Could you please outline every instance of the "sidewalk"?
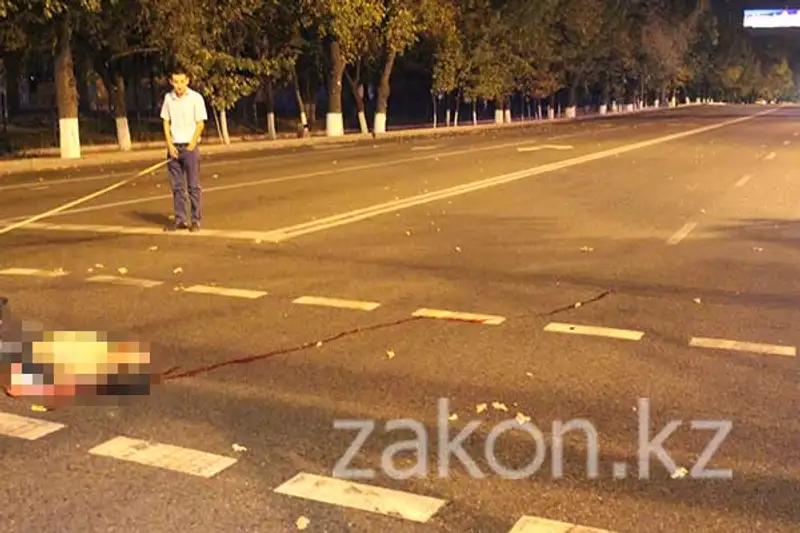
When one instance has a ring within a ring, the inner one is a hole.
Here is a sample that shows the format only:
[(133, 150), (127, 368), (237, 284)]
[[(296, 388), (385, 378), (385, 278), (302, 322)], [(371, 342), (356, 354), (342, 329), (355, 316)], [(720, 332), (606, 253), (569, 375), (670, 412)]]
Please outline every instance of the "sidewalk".
[[(638, 109), (630, 112), (618, 112), (605, 115), (594, 113), (580, 115), (574, 118), (563, 118), (536, 120), (519, 120), (509, 123), (497, 124), (493, 121), (475, 126), (471, 124), (454, 127), (414, 127), (392, 130), (380, 135), (352, 133), (339, 137), (326, 137), (324, 133), (304, 138), (286, 138), (273, 140), (256, 138), (245, 138), (231, 139), (231, 145), (225, 145), (218, 142), (203, 141), (202, 148), (204, 154), (236, 153), (294, 148), (313, 145), (335, 145), (381, 139), (447, 136), (460, 135), (503, 129), (544, 126), (556, 123), (573, 122), (672, 109), (678, 109), (696, 104), (687, 104), (672, 108), (666, 107)], [(61, 159), (57, 148), (38, 151), (39, 155), (0, 160), (0, 178), (16, 174), (40, 171), (98, 167), (140, 162), (144, 164), (160, 162), (166, 155), (164, 144), (159, 142), (148, 143), (136, 143), (131, 151), (119, 151), (117, 145), (86, 146), (82, 148), (82, 158), (73, 160)]]

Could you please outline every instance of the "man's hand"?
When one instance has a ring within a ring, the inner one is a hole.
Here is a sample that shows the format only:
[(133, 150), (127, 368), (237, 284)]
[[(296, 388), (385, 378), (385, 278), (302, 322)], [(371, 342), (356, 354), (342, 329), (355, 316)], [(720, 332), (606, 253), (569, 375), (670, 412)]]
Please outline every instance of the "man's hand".
[(168, 146), (168, 150), (169, 154), (173, 159), (177, 159), (179, 157), (179, 153), (176, 147), (171, 143)]
[(187, 150), (191, 152), (192, 151), (194, 151), (197, 145), (197, 141), (193, 140), (187, 145)]

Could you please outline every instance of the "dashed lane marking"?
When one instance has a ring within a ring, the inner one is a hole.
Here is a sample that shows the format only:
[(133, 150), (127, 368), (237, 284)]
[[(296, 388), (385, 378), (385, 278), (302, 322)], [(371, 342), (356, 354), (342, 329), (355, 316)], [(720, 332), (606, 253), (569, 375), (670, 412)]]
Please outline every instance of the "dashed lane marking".
[(8, 413), (0, 413), (0, 435), (32, 441), (38, 439), (55, 432), (66, 427), (62, 424), (39, 419), (25, 417)]
[(543, 331), (591, 336), (598, 336), (628, 340), (641, 340), (644, 335), (644, 332), (632, 330), (619, 329), (595, 326), (588, 326), (553, 322), (546, 325)]
[(692, 337), (689, 342), (690, 346), (696, 347), (725, 350), (748, 352), (770, 355), (778, 355), (790, 357), (795, 357), (797, 353), (796, 347), (792, 346), (765, 344), (724, 339), (720, 339), (700, 337)]
[(112, 458), (187, 474), (205, 478), (211, 478), (236, 463), (237, 459), (192, 449), (134, 439), (122, 436), (118, 436), (89, 450), (90, 455)]
[(377, 302), (363, 301), (311, 296), (303, 296), (293, 300), (293, 303), (297, 304), (322, 306), (369, 311), (373, 310), (379, 307), (381, 304)]
[(683, 240), (699, 225), (695, 222), (688, 222), (674, 233), (667, 241), (667, 245), (677, 245)]
[(427, 523), (447, 502), (445, 500), (362, 484), (344, 480), (304, 473), (300, 473), (275, 489), (275, 493), (306, 499), (328, 504), (386, 515), (420, 523)]
[(737, 187), (741, 187), (745, 185), (751, 178), (751, 176), (749, 175), (745, 175), (736, 182), (735, 186)]
[(88, 277), (86, 281), (94, 283), (106, 283), (116, 285), (141, 287), (144, 288), (152, 288), (160, 286), (165, 282), (161, 281), (157, 281), (144, 279), (130, 278), (107, 275), (96, 275), (98, 276)]
[(765, 156), (764, 160), (771, 160), (775, 159), (777, 155), (776, 152), (771, 152), (766, 156)]
[(180, 289), (180, 291), (198, 294), (226, 296), (229, 297), (249, 299), (257, 299), (267, 295), (268, 293), (264, 291), (259, 291), (203, 285), (194, 285), (192, 286)]
[(501, 325), (506, 320), (502, 316), (479, 314), (436, 309), (420, 308), (411, 315), (417, 317), (440, 319), (480, 323), (486, 325)]
[(615, 533), (608, 530), (578, 525), (573, 523), (562, 522), (535, 517), (529, 516), (523, 516), (508, 533)]
[(434, 150), (440, 148), (440, 145), (435, 145), (431, 146), (415, 146), (411, 148), (411, 151), (425, 151)]
[(239, 230), (224, 230), (204, 229), (200, 233), (184, 232), (164, 232), (163, 228), (144, 226), (136, 226), (72, 224), (30, 223), (25, 226), (29, 229), (36, 229), (54, 231), (62, 231), (118, 234), (129, 235), (146, 235), (150, 236), (157, 235), (173, 237), (186, 237), (190, 238), (207, 237), (256, 241), (269, 241), (271, 237), (271, 232)]
[(26, 276), (35, 277), (54, 278), (66, 276), (68, 273), (61, 270), (45, 270), (26, 268), (7, 268), (9, 269), (0, 270), (0, 275)]
[(518, 152), (532, 152), (549, 149), (556, 150), (572, 150), (574, 147), (567, 145), (543, 145), (539, 146), (519, 147), (517, 149)]

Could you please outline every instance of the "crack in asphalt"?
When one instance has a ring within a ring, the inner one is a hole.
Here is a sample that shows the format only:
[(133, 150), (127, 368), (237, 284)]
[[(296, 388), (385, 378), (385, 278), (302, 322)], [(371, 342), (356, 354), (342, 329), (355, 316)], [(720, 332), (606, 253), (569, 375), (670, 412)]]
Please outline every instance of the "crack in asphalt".
[(206, 374), (223, 367), (244, 364), (248, 364), (276, 356), (294, 353), (335, 341), (361, 333), (389, 328), (423, 319), (425, 317), (410, 317), (399, 320), (381, 323), (369, 326), (356, 328), (344, 331), (316, 341), (310, 341), (289, 347), (275, 350), (262, 354), (227, 360), (217, 363), (180, 372), (181, 366), (171, 367), (157, 376), (157, 382), (164, 382), (182, 378), (192, 377), (202, 374)]
[(572, 310), (580, 308), (588, 304), (594, 303), (603, 299), (612, 294), (614, 291), (607, 290), (587, 300), (576, 302), (570, 305), (557, 308), (551, 311), (539, 314), (538, 317), (549, 317)]

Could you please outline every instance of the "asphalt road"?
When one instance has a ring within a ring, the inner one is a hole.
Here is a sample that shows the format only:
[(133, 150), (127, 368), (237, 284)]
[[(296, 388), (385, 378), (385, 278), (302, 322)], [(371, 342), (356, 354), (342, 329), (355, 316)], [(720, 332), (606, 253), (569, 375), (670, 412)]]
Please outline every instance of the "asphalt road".
[[(797, 347), (800, 295), (797, 211), (800, 109), (712, 106), (459, 137), (376, 142), (219, 159), (203, 164), (205, 229), (198, 234), (163, 235), (160, 227), (171, 213), (170, 194), (163, 170), (37, 225), (0, 236), (0, 293), (9, 297), (14, 315), (56, 328), (111, 331), (150, 342), (159, 369), (179, 367), (151, 396), (116, 406), (73, 406), (40, 413), (23, 400), (0, 398), (0, 412), (64, 424), (31, 441), (1, 434), (0, 531), (121, 531), (352, 532), (487, 532), (564, 533), (568, 527), (524, 525), (526, 515), (586, 527), (571, 533), (796, 532), (800, 521), (800, 437)], [(0, 217), (8, 221), (46, 211), (113, 183), (132, 168), (120, 167), (97, 174), (9, 176), (0, 181)], [(184, 449), (141, 462), (97, 455), (89, 450), (120, 435)], [(358, 431), (333, 428), (336, 420), (370, 419), (376, 425), (348, 466), (376, 470), (371, 479), (335, 480), (336, 466), (353, 444)], [(439, 427), (450, 426), (450, 441), (472, 420), (483, 421), (462, 446), (486, 477), (478, 477), (451, 454), (448, 468), (439, 456)], [(394, 476), (380, 457), (416, 435), (407, 429), (414, 421), (426, 430), (394, 466), (414, 467), (413, 449), (428, 451), (421, 477)], [(561, 460), (554, 459), (554, 423), (579, 419), (597, 430), (597, 477), (590, 477), (588, 440), (578, 431), (564, 438)], [(640, 438), (653, 439), (672, 419), (684, 422), (663, 444), (675, 468), (650, 455), (649, 473), (640, 466)], [(537, 472), (515, 480), (486, 457), (487, 441), (503, 467), (521, 469), (536, 458), (535, 440), (519, 428), (528, 418), (541, 432), (543, 460)], [(209, 478), (175, 470), (204, 464), (188, 448), (235, 459)], [(728, 434), (690, 426), (704, 419), (732, 424)], [(731, 469), (733, 479), (702, 479), (703, 469)], [(405, 431), (384, 428), (393, 419), (406, 419)], [(419, 309), (472, 313), (446, 318)], [(350, 481), (400, 493), (348, 486)], [(0, 416), (0, 434), (13, 424)], [(626, 478), (614, 478), (623, 462)], [(449, 410), (436, 414), (441, 399)]]

